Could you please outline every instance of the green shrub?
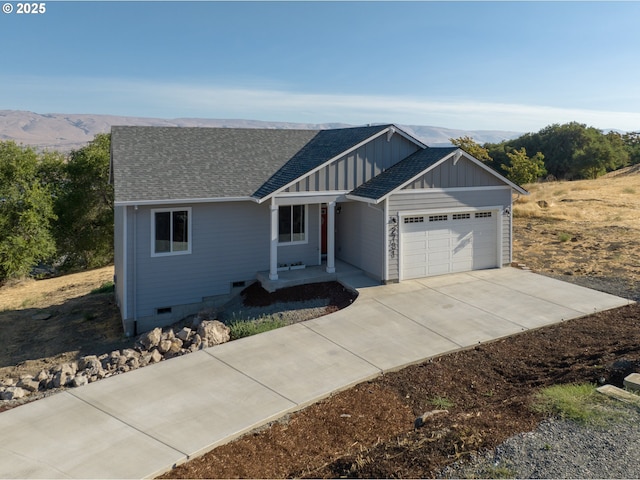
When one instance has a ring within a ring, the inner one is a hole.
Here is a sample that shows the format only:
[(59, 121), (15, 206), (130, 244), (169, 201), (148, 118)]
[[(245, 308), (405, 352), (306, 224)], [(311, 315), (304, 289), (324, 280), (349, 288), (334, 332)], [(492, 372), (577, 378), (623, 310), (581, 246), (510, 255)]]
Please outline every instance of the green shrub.
[(235, 320), (229, 324), (231, 340), (234, 340), (268, 331), (286, 326), (287, 322), (280, 318), (267, 316), (252, 320)]
[(571, 235), (567, 233), (562, 233), (560, 234), (559, 235), (559, 241), (564, 243), (565, 242), (569, 241), (571, 239)]

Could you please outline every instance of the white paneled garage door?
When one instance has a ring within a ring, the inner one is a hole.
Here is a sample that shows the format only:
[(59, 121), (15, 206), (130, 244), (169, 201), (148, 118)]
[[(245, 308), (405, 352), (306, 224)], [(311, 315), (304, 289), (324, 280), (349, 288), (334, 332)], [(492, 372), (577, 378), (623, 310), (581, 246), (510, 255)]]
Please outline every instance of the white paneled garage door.
[(481, 211), (418, 215), (401, 217), (401, 244), (402, 266), (401, 275), (402, 279), (408, 279), (488, 268), (498, 267), (498, 221), (496, 211)]

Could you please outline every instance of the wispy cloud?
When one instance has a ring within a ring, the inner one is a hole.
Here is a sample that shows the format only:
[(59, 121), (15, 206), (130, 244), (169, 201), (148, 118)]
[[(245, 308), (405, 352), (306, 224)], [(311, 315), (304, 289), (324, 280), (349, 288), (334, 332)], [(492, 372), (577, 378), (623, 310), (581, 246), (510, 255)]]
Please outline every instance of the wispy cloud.
[[(40, 113), (55, 112), (77, 113), (78, 105), (82, 105), (82, 113), (105, 113), (140, 116), (228, 118), (314, 123), (337, 122), (356, 124), (376, 122), (441, 126), (450, 128), (522, 131), (536, 131), (550, 124), (576, 121), (600, 128), (614, 128), (622, 130), (640, 130), (640, 112), (611, 111), (495, 102), (480, 102), (463, 99), (443, 99), (397, 95), (364, 95), (298, 92), (272, 89), (257, 89), (211, 85), (99, 79), (49, 79), (45, 82), (32, 79), (13, 84), (11, 108), (35, 110)], [(0, 88), (7, 79), (0, 78)]]

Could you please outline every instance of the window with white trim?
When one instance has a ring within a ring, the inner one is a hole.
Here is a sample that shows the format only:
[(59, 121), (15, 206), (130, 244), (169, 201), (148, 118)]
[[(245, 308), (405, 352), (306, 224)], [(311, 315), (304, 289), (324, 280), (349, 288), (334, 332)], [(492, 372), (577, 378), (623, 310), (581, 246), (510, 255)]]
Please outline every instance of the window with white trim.
[(488, 218), (492, 217), (492, 212), (490, 211), (486, 211), (482, 212), (476, 212), (475, 214), (475, 218)]
[(190, 221), (191, 213), (191, 208), (171, 208), (169, 209), (154, 209), (151, 213), (151, 230), (152, 234), (151, 238), (152, 244), (151, 246), (152, 256), (159, 256), (179, 254), (187, 254), (191, 253), (191, 225)]
[(448, 215), (432, 215), (430, 216), (429, 217), (429, 222), (443, 221), (447, 221), (448, 219)]
[(307, 205), (292, 205), (288, 206), (280, 206), (278, 210), (278, 243), (285, 244), (304, 243), (307, 241), (306, 232), (307, 227), (306, 223), (307, 211)]
[(424, 216), (421, 216), (417, 217), (404, 217), (404, 222), (405, 224), (412, 223), (423, 223), (424, 221)]
[(452, 215), (452, 219), (455, 220), (470, 219), (470, 213), (461, 213), (459, 214), (454, 214)]

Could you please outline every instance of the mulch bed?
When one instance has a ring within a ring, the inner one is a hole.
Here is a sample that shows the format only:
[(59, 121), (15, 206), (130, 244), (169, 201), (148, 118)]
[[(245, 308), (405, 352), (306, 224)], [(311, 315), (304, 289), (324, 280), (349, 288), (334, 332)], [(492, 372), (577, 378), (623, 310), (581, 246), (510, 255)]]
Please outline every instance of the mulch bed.
[[(164, 478), (263, 478), (318, 477), (404, 478), (433, 477), (445, 466), (476, 451), (495, 447), (514, 434), (534, 429), (543, 417), (530, 408), (535, 395), (541, 387), (562, 383), (584, 382), (621, 384), (623, 377), (640, 368), (640, 305), (631, 305), (540, 329), (444, 356), (384, 376), (335, 395), (262, 429), (216, 449), (167, 473)], [(449, 413), (432, 416), (420, 429), (414, 426), (415, 419), (424, 413), (444, 406)]]
[(280, 289), (270, 293), (268, 292), (257, 282), (244, 289), (241, 293), (245, 305), (251, 307), (263, 307), (282, 302), (295, 302), (303, 300), (324, 299), (328, 299), (331, 306), (338, 310), (344, 308), (352, 303), (357, 296), (357, 293), (346, 288), (338, 282), (333, 281), (329, 282), (314, 283)]

